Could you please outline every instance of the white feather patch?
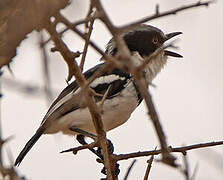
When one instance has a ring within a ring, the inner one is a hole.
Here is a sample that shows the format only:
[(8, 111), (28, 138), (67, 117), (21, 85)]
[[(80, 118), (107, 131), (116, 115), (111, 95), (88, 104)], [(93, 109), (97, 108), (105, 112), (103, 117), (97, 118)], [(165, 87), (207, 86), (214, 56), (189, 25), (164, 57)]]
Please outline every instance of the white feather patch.
[(103, 76), (96, 79), (92, 82), (90, 86), (93, 88), (94, 88), (99, 85), (102, 84), (108, 83), (106, 84), (108, 84), (116, 80), (125, 80), (125, 77), (121, 77), (117, 75), (111, 74), (112, 75)]

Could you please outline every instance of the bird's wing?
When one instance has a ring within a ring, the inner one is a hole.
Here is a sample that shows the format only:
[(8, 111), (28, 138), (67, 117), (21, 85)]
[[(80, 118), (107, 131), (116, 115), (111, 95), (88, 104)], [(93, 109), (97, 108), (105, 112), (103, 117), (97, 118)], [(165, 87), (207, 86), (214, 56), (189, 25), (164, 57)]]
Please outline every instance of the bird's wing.
[[(103, 75), (97, 78), (90, 84), (90, 88), (91, 88), (99, 95), (95, 95), (95, 100), (96, 102), (100, 101), (107, 90), (108, 90), (108, 92), (106, 98), (109, 99), (114, 97), (120, 93), (125, 87), (129, 81), (130, 81), (131, 77), (129, 74), (125, 73), (118, 69), (114, 69), (113, 71), (104, 73)], [(82, 108), (87, 105), (81, 104), (80, 103), (80, 93), (77, 93), (79, 87), (76, 81), (74, 81), (63, 90), (55, 101), (53, 102), (44, 118), (42, 124), (49, 118), (56, 119), (69, 113), (77, 109)], [(85, 78), (88, 79), (105, 63), (102, 63), (92, 68), (84, 73)]]
[[(59, 95), (51, 105), (47, 113), (48, 114), (55, 106), (59, 102), (65, 97), (71, 93), (75, 93), (76, 91), (79, 87), (76, 81), (74, 81), (66, 87)], [(104, 63), (102, 63), (100, 64), (95, 66), (84, 73), (85, 78), (87, 79), (93, 75)]]

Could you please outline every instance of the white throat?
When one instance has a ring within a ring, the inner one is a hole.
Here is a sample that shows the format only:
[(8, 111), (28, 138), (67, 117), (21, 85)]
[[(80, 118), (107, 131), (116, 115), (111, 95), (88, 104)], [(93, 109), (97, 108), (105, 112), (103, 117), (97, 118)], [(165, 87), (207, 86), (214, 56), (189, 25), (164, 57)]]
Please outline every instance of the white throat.
[[(164, 52), (161, 52), (160, 54), (156, 56), (156, 58), (151, 59), (151, 60), (147, 65), (145, 69), (144, 68), (146, 82), (148, 83), (148, 84), (152, 82), (152, 81), (161, 70), (163, 68), (167, 61), (167, 56), (164, 55)], [(138, 66), (142, 64), (144, 60), (139, 54), (138, 52), (133, 52), (133, 54), (132, 63), (136, 66)]]

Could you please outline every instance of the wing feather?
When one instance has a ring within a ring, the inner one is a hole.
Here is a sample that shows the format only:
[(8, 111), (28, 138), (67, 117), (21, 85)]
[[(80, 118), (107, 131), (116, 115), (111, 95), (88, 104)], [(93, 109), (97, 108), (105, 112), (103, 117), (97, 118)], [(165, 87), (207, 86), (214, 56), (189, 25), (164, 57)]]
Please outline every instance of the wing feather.
[[(95, 96), (95, 101), (97, 102), (101, 100), (104, 94), (107, 90), (110, 85), (110, 88), (108, 94), (106, 98), (110, 99), (117, 95), (124, 89), (126, 85), (129, 81), (131, 77), (129, 74), (125, 73), (118, 69), (115, 69), (111, 72), (107, 72), (98, 78), (97, 78), (92, 82), (90, 86), (97, 94), (101, 94), (101, 96)], [(80, 93), (77, 91), (79, 87), (76, 81), (74, 81), (63, 90), (55, 101), (53, 102), (44, 118), (43, 122), (50, 117), (54, 119), (65, 115), (79, 108), (80, 108), (80, 100), (77, 99), (81, 97), (78, 97)], [(105, 63), (102, 63), (92, 68), (84, 73), (85, 78), (88, 79)]]

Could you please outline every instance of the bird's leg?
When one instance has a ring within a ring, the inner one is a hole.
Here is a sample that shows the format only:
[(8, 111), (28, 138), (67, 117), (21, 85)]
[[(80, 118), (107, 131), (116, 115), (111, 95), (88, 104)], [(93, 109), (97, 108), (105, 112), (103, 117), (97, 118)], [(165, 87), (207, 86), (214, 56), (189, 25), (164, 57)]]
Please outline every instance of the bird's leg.
[[(83, 144), (87, 144), (84, 138), (85, 136), (88, 137), (89, 137), (95, 140), (97, 137), (97, 136), (88, 132), (73, 126), (69, 128), (70, 130), (75, 132), (79, 134), (78, 136), (77, 134), (77, 138), (76, 138), (80, 144), (85, 145)], [(114, 151), (114, 147), (111, 141), (109, 139), (108, 142), (108, 150), (111, 155)], [(98, 148), (97, 152), (101, 154), (101, 150), (102, 149)], [(79, 135), (83, 135), (81, 136), (79, 138)]]
[[(95, 140), (98, 137), (93, 134), (87, 132), (81, 129), (75, 127), (71, 127), (70, 130), (75, 132), (79, 134), (77, 136), (76, 138), (78, 142), (82, 145), (86, 145), (88, 143), (85, 141), (85, 137), (89, 137)], [(97, 150), (96, 150), (92, 148), (87, 148), (92, 152), (98, 157), (103, 160), (104, 159), (102, 153), (101, 154), (101, 149), (99, 146)], [(108, 151), (111, 155), (114, 151), (114, 147), (111, 141), (109, 139), (108, 142)], [(119, 168), (119, 164), (116, 163), (116, 174), (118, 175), (120, 171)], [(104, 174), (106, 174), (106, 170), (105, 167), (104, 167), (101, 172)]]
[(97, 136), (88, 132), (78, 128), (74, 126), (73, 126), (69, 128), (71, 131), (75, 132), (84, 136), (89, 137), (95, 140), (97, 137)]
[[(76, 138), (79, 143), (83, 145), (87, 144), (84, 138), (85, 136), (81, 134), (78, 134)], [(101, 159), (103, 160), (103, 158), (102, 154), (98, 152), (92, 148), (88, 148), (88, 149)]]
[[(85, 135), (89, 135), (87, 136), (90, 137), (92, 136), (89, 136), (90, 133), (84, 131), (76, 128), (71, 128), (77, 132), (81, 134), (78, 134), (76, 138), (78, 142), (82, 145), (86, 145), (88, 143), (85, 140)], [(101, 154), (101, 149), (99, 146), (97, 150), (96, 150), (92, 148), (87, 148), (92, 152), (98, 157), (102, 160), (104, 159), (102, 153)], [(108, 142), (108, 151), (111, 155), (114, 151), (114, 147), (111, 141), (109, 139)], [(116, 163), (116, 168), (115, 173), (117, 177), (120, 172), (119, 165), (120, 164)], [(106, 169), (104, 166), (103, 169), (102, 168), (101, 172), (106, 175), (107, 173)], [(93, 135), (94, 138), (98, 136)]]
[[(78, 128), (74, 126), (73, 126), (69, 128), (71, 131), (78, 133), (77, 137), (76, 138), (78, 142), (82, 145), (86, 145), (87, 144), (84, 138), (85, 137), (89, 137), (95, 140), (96, 140), (97, 136), (88, 132)], [(103, 159), (103, 156), (92, 148), (88, 148), (88, 149), (100, 158)]]

